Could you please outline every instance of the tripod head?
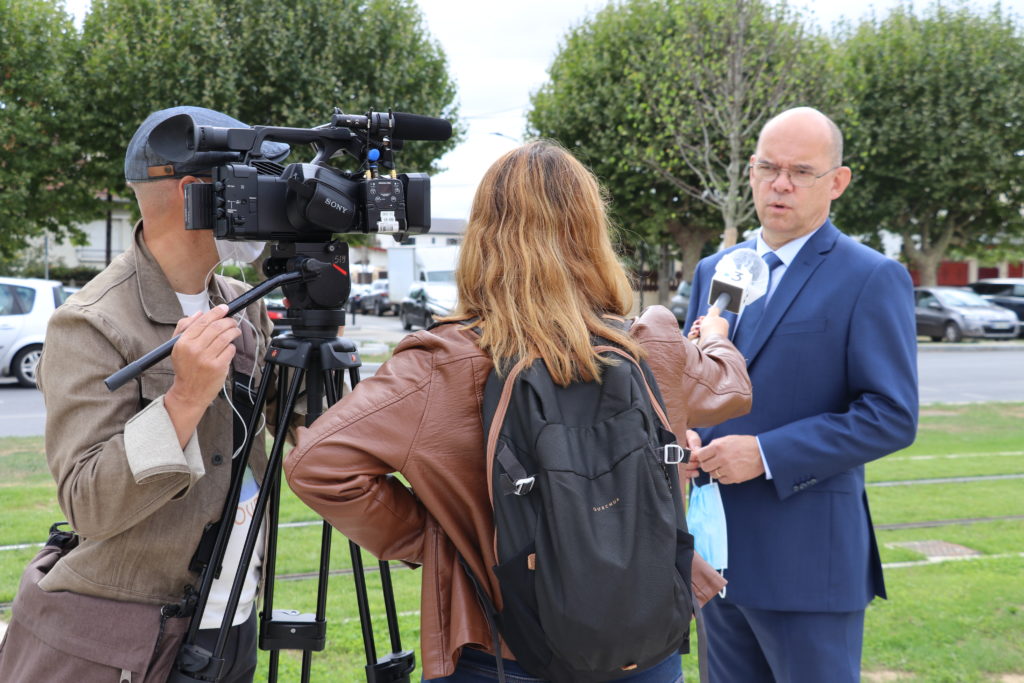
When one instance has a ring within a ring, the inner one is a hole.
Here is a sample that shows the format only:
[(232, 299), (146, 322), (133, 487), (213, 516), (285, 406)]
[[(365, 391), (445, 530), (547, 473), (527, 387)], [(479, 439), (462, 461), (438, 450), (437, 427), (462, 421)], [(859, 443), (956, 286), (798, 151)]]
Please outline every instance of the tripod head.
[(345, 314), (343, 307), (351, 292), (351, 279), (349, 269), (348, 244), (342, 241), (335, 240), (327, 242), (281, 242), (272, 244), (271, 255), (263, 264), (264, 273), (269, 279), (307, 267), (317, 272), (315, 277), (307, 277), (285, 284), (282, 289), (289, 305), (285, 321), (291, 325), (292, 335), (297, 337), (334, 338), (337, 334), (338, 327), (344, 324)]
[[(277, 287), (282, 286), (289, 301), (289, 319), (293, 324), (294, 336), (324, 339), (334, 339), (337, 335), (338, 327), (344, 323), (343, 305), (349, 296), (351, 284), (348, 266), (348, 245), (344, 242), (334, 240), (326, 242), (288, 242), (274, 244), (271, 256), (263, 266), (269, 279), (229, 303), (227, 315), (231, 316), (264, 296)], [(107, 377), (104, 382), (110, 392), (116, 390), (170, 354), (180, 335), (178, 335)]]

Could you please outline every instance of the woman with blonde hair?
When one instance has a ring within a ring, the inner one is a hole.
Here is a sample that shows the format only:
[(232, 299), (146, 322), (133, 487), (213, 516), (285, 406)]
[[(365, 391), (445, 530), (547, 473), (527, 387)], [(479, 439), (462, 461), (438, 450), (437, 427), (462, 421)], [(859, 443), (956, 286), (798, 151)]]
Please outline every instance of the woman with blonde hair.
[[(488, 491), (482, 412), (484, 385), (492, 367), (504, 373), (516, 359), (542, 359), (556, 385), (599, 380), (605, 360), (593, 350), (592, 337), (601, 337), (649, 364), (663, 397), (670, 423), (679, 431), (713, 424), (748, 412), (751, 396), (744, 360), (727, 339), (728, 324), (714, 311), (703, 319), (696, 343), (683, 338), (672, 313), (656, 305), (626, 326), (634, 295), (612, 245), (605, 202), (595, 176), (568, 152), (550, 141), (533, 141), (505, 154), (490, 167), (475, 194), (456, 273), (459, 302), (456, 314), (429, 329), (407, 336), (373, 377), (364, 381), (300, 435), (284, 466), (290, 486), (300, 498), (349, 538), (379, 557), (422, 566), (420, 658), (424, 680), (450, 682), (498, 680), (488, 621), (470, 579), (457, 560), (460, 554), (492, 598), (500, 597), (495, 575), (494, 527)], [(617, 680), (641, 683), (681, 681), (680, 657), (674, 656)], [(725, 583), (697, 557), (694, 562), (693, 592), (704, 603)], [(503, 647), (505, 673), (517, 681), (541, 681), (518, 666)], [(400, 471), (412, 489), (389, 475)], [(696, 435), (687, 431), (687, 440), (696, 447)]]

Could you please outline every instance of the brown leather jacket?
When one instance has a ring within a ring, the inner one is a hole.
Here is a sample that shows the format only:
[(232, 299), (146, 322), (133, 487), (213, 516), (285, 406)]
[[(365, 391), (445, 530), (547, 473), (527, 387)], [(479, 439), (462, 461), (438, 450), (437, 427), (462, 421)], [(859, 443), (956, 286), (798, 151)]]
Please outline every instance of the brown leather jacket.
[[(388, 362), (307, 429), (300, 429), (297, 444), (283, 466), (292, 490), (345, 535), (380, 558), (422, 564), (421, 617), (421, 659), (425, 678), (449, 676), (464, 644), (488, 650), (492, 638), (471, 583), (455, 557), (457, 548), (478, 576), (487, 578), (492, 596), (498, 587), (492, 571), (494, 531), (487, 488), (481, 405), (485, 381), (493, 363), (476, 345), (474, 333), (451, 324), (406, 336)], [(711, 425), (748, 412), (751, 404), (751, 388), (744, 360), (728, 340), (708, 339), (700, 349), (682, 337), (673, 314), (658, 305), (647, 310), (632, 326), (632, 334), (644, 346), (677, 435), (686, 428)], [(704, 602), (725, 583), (699, 557), (695, 564), (695, 590)], [(398, 471), (407, 479), (413, 491), (388, 474)]]

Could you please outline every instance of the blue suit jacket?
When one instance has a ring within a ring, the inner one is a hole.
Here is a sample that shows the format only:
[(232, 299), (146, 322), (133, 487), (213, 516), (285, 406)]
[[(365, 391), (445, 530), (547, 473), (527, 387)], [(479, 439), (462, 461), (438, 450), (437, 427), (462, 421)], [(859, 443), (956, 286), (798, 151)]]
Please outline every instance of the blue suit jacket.
[[(827, 221), (804, 246), (786, 270), (764, 312), (755, 336), (748, 336), (739, 350), (744, 354), (753, 386), (753, 410), (747, 415), (701, 431), (704, 443), (727, 434), (758, 435), (773, 479), (762, 476), (741, 484), (721, 485), (728, 530), (728, 601), (754, 608), (799, 611), (850, 611), (863, 609), (874, 595), (886, 596), (864, 485), (864, 464), (912, 444), (915, 437), (918, 411), (915, 321), (911, 278), (904, 266), (847, 237)], [(707, 297), (715, 265), (725, 251), (700, 261), (696, 271), (686, 329), (708, 309)], [(753, 248), (753, 241), (735, 246)], [(726, 313), (732, 327), (736, 316)]]

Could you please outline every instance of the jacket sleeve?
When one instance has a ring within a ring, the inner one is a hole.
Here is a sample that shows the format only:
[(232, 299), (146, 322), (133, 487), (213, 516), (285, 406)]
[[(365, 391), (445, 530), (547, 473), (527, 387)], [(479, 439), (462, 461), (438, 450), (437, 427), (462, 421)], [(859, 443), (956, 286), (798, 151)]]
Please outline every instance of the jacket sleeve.
[[(130, 382), (110, 393), (102, 380), (123, 366), (129, 354), (127, 343), (117, 335), (119, 327), (93, 311), (65, 305), (51, 317), (38, 376), (47, 411), (45, 437), (47, 462), (57, 484), (59, 504), (75, 531), (94, 540), (114, 536), (139, 523), (170, 500), (183, 494), (204, 473), (201, 455), (194, 436), (183, 451), (159, 395), (166, 391), (153, 386), (153, 402), (140, 411), (140, 382)], [(150, 378), (161, 378), (160, 373), (150, 373)]]
[(779, 497), (783, 500), (805, 486), (814, 484), (910, 445), (916, 436), (918, 405), (916, 326), (910, 277), (903, 265), (886, 258), (868, 276), (852, 310), (846, 349), (846, 372), (848, 392), (852, 399), (845, 411), (817, 414), (758, 434)]
[(679, 435), (687, 428), (710, 426), (747, 413), (751, 406), (751, 385), (743, 357), (727, 339), (715, 336), (708, 338), (700, 348), (682, 336), (674, 316), (663, 306), (653, 306), (646, 310), (633, 327), (633, 334), (648, 353), (647, 362), (654, 374), (665, 401), (669, 419)]
[(309, 428), (298, 429), (297, 446), (288, 455), (284, 467), (288, 483), (297, 496), (347, 537), (383, 560), (395, 559), (422, 565), (424, 532), (429, 520), (427, 510), (392, 472), (401, 471), (414, 443), (426, 410), (431, 374), (430, 352), (413, 347), (412, 338), (408, 338), (374, 376), (358, 384), (353, 391), (333, 406)]

